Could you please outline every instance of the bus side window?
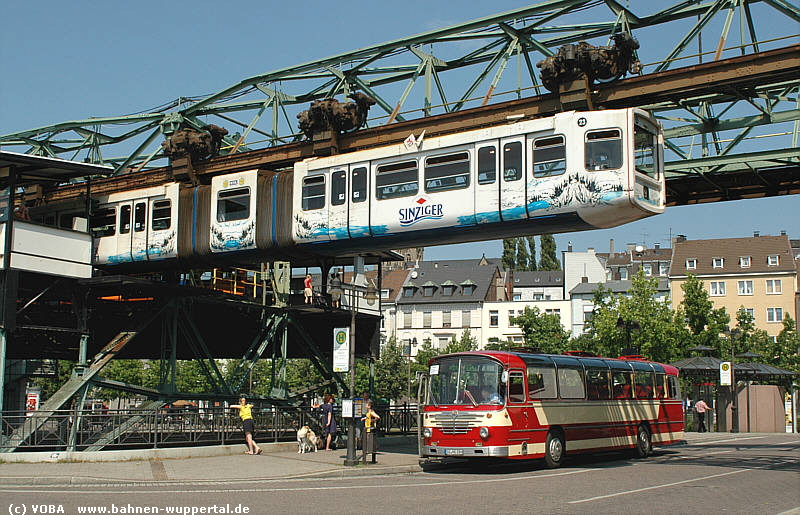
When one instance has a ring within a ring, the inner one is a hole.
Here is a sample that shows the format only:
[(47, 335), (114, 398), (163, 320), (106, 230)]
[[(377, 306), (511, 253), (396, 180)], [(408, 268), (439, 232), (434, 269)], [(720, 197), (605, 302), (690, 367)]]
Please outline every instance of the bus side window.
[(656, 398), (662, 399), (666, 397), (665, 392), (665, 375), (661, 373), (656, 373), (655, 394)]
[(636, 398), (653, 398), (654, 394), (653, 389), (653, 373), (644, 371), (636, 371), (634, 375), (636, 388)]
[(585, 399), (585, 394), (584, 382), (581, 369), (571, 368), (565, 368), (559, 367), (557, 372), (558, 382), (559, 394), (562, 399)]
[(509, 373), (508, 388), (509, 393), (508, 398), (510, 402), (525, 402), (524, 376), (523, 373), (519, 371), (513, 371)]
[(667, 378), (668, 394), (669, 398), (674, 399), (680, 399), (681, 397), (680, 389), (677, 377), (668, 374)]
[(614, 371), (612, 375), (613, 387), (613, 399), (633, 399), (632, 390), (632, 372)]
[(588, 396), (588, 399), (595, 400), (601, 400), (610, 399), (608, 382), (609, 380), (609, 371), (610, 370), (592, 367), (588, 367), (586, 374), (586, 380)]
[(551, 367), (544, 367), (538, 366), (528, 368), (528, 394), (530, 399), (556, 398), (556, 386), (555, 369)]

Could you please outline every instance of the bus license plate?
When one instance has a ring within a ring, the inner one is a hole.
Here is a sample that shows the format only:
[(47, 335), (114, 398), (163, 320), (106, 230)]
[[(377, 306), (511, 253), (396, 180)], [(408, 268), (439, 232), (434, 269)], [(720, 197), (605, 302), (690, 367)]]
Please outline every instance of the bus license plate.
[(445, 449), (445, 455), (463, 455), (463, 449)]

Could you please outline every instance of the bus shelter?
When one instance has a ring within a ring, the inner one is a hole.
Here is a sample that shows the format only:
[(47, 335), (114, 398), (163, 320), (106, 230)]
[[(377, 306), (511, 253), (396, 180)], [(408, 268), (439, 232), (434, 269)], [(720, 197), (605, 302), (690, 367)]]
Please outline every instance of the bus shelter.
[[(713, 401), (711, 419), (706, 422), (710, 430), (731, 431), (734, 411), (737, 418), (739, 432), (783, 432), (790, 426), (792, 432), (798, 432), (798, 400), (794, 383), (797, 373), (766, 364), (753, 362), (739, 362), (734, 364), (733, 371), (736, 384), (736, 401), (734, 405), (733, 390), (728, 386), (720, 386), (720, 365), (724, 360), (711, 356), (697, 356), (684, 359), (670, 364), (679, 369), (681, 376), (689, 378), (693, 386), (690, 397), (693, 402), (702, 397), (706, 402)], [(789, 394), (791, 408), (789, 420), (785, 419), (784, 397)], [(696, 427), (694, 421), (694, 412), (687, 410), (687, 430)], [(745, 359), (757, 356), (748, 353), (737, 356)]]

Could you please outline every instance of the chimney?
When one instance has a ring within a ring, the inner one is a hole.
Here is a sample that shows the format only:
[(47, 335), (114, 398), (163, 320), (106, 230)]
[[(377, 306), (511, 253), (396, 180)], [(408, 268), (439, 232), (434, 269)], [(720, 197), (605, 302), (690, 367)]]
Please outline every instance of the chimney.
[(588, 277), (584, 276), (582, 276), (581, 279), (581, 283), (588, 283)]
[(568, 247), (567, 252), (573, 252), (573, 248), (572, 243), (570, 240), (568, 243)]
[(615, 251), (614, 244), (615, 243), (613, 238), (611, 238), (609, 242), (609, 254), (614, 254)]
[(673, 239), (673, 245), (676, 243), (681, 243), (686, 241), (687, 239), (685, 235), (679, 234)]
[(756, 238), (760, 236), (760, 232), (758, 231), (754, 231), (753, 236), (754, 237)]
[(660, 249), (660, 243), (654, 243), (654, 249)]
[(595, 249), (593, 247), (589, 247), (588, 249), (587, 247), (587, 253), (591, 255), (594, 255), (595, 253)]
[(635, 248), (635, 243), (627, 243), (626, 245), (627, 251), (629, 254), (633, 252)]
[(786, 230), (781, 230), (780, 233), (781, 236), (786, 236), (787, 234)]

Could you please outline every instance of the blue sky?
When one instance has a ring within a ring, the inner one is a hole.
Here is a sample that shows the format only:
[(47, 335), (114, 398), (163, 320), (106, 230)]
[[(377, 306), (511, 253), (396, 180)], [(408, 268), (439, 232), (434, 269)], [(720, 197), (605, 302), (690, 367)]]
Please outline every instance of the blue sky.
[[(0, 135), (60, 121), (139, 112), (181, 96), (210, 94), (249, 76), (521, 7), (528, 2), (501, 0), (486, 2), (443, 0), (388, 2), (347, 1), (334, 3), (311, 0), (301, 2), (245, 1), (226, 3), (204, 1), (186, 2), (97, 2), (77, 1), (6, 2), (0, 20), (0, 55), (4, 72), (0, 87)], [(569, 240), (577, 251), (592, 247), (605, 252), (612, 237), (619, 249), (627, 242), (668, 245), (670, 237), (681, 233), (692, 239), (749, 236), (755, 229), (763, 234), (776, 234), (785, 229), (792, 238), (800, 238), (800, 195), (782, 197), (671, 208), (665, 214), (614, 229), (557, 235), (558, 250), (565, 250)], [(501, 244), (495, 241), (426, 249), (426, 257), (437, 259), (501, 255)], [(639, 56), (647, 63), (647, 49), (658, 48), (663, 58), (664, 46), (673, 44), (683, 28), (676, 28), (673, 34), (635, 34), (643, 45)], [(779, 34), (796, 34), (798, 30), (780, 19), (760, 31), (774, 30)], [(635, 11), (675, 3), (629, 0)], [(714, 46), (718, 33), (705, 35), (706, 47)], [(579, 23), (587, 19), (580, 15), (561, 23)], [(764, 15), (756, 10), (757, 20)]]

